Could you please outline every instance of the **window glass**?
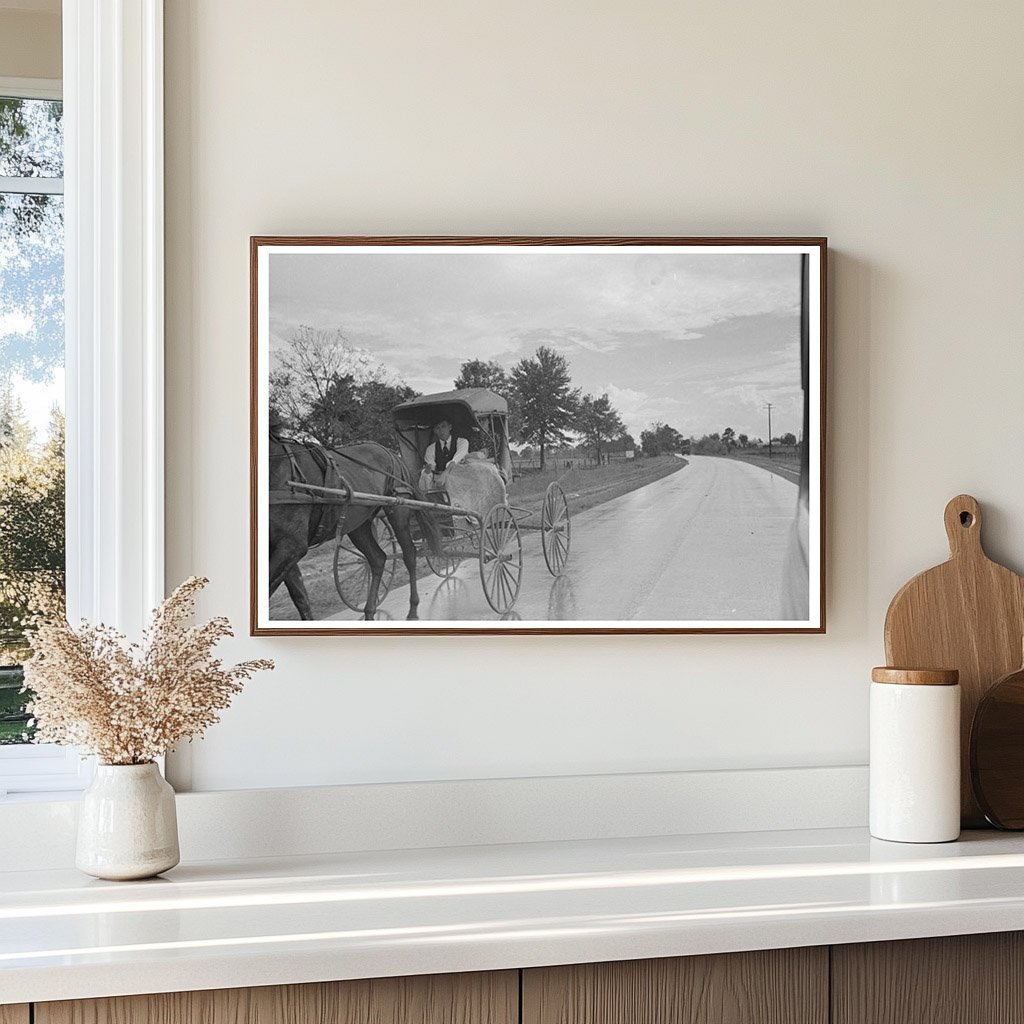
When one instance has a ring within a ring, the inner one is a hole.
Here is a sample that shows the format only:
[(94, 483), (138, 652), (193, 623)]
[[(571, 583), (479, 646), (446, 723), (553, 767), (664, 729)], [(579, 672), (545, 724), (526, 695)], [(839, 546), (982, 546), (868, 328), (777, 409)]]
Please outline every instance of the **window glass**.
[(28, 177), (61, 178), (63, 174), (63, 138), (62, 105), (60, 101), (0, 97), (0, 177)]
[(62, 171), (61, 103), (52, 101), (0, 98), (0, 744), (20, 743), (31, 737), (19, 664), (31, 651), (31, 637), (24, 626), (30, 608), (63, 601), (65, 577), (64, 504), (64, 377), (63, 294), (64, 202), (59, 179)]

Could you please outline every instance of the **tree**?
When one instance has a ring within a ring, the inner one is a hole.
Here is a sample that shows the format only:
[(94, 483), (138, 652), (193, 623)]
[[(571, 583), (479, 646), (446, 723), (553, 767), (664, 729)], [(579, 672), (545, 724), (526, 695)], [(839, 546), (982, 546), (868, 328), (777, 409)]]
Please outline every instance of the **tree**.
[[(327, 329), (304, 326), (294, 331), (287, 345), (273, 351), (270, 376), (270, 407), (285, 431), (302, 439), (312, 439), (331, 447), (363, 439), (394, 443), (390, 422), (390, 407), (416, 394), (369, 353), (351, 345), (340, 328)], [(389, 402), (386, 422), (382, 421), (381, 404)]]
[(565, 358), (546, 346), (540, 346), (533, 359), (522, 359), (511, 371), (510, 378), (521, 419), (517, 432), (519, 441), (536, 442), (540, 451), (540, 469), (544, 468), (546, 447), (567, 442), (579, 402), (579, 392), (571, 389), (569, 370)]
[(652, 424), (649, 429), (641, 432), (640, 438), (641, 446), (645, 456), (654, 456), (677, 453), (681, 451), (686, 440), (676, 429), (659, 421)]
[(693, 442), (692, 449), (694, 453), (709, 455), (721, 455), (726, 454), (731, 450), (726, 434), (732, 430), (728, 427), (726, 432), (721, 435), (716, 432), (704, 435), (700, 439)]
[(727, 427), (723, 432), (721, 438), (722, 441), (725, 445), (727, 450), (731, 450), (736, 447), (736, 437), (734, 429), (731, 427)]
[(749, 436), (744, 433), (738, 434), (738, 441), (740, 448), (747, 448), (750, 442)]
[(22, 660), (30, 652), (25, 620), (28, 611), (47, 605), (62, 608), (65, 585), (65, 539), (64, 418), (58, 411), (54, 411), (48, 436), (41, 449), (32, 443), (32, 433), (16, 400), (8, 393), (0, 399), (0, 513), (0, 651), (6, 659)]
[(506, 399), (509, 407), (508, 435), (513, 439), (521, 434), (522, 421), (514, 387), (505, 369), (498, 362), (475, 359), (462, 362), (459, 375), (453, 383), (456, 389), (481, 387), (492, 391)]
[(797, 437), (791, 432), (787, 432), (780, 437), (779, 441), (782, 445), (795, 446), (797, 443)]
[(391, 448), (396, 447), (397, 443), (392, 416), (393, 407), (417, 397), (418, 392), (404, 384), (393, 384), (377, 381), (369, 381), (356, 387), (357, 404), (355, 414), (349, 421), (350, 436), (345, 439), (345, 443), (357, 440), (372, 440)]
[(496, 362), (475, 359), (466, 361), (461, 364), (459, 375), (453, 383), (454, 389), (479, 388), (485, 388), (507, 398), (509, 387), (508, 375), (502, 366)]
[(293, 412), (292, 419), (297, 433), (314, 439), (328, 447), (336, 447), (355, 438), (356, 431), (353, 422), (358, 410), (358, 396), (354, 378), (349, 374), (335, 376), (327, 382), (322, 394), (315, 394), (301, 412)]
[(604, 393), (598, 398), (588, 395), (580, 401), (576, 423), (577, 430), (582, 434), (587, 443), (594, 447), (598, 463), (601, 458), (601, 446), (603, 442), (615, 440), (625, 434), (625, 426), (616, 410), (612, 407), (608, 394)]

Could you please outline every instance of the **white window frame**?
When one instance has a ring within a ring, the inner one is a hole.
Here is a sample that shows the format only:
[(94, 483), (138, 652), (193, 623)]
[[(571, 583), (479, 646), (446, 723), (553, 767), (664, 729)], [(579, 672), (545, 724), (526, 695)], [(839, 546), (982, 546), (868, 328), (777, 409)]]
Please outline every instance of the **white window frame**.
[[(150, 610), (164, 597), (164, 387), (163, 74), (163, 0), (63, 0), (63, 84), (65, 147), (65, 288), (67, 605), (70, 621), (85, 618), (114, 625), (130, 635), (139, 635)], [(0, 793), (67, 795), (87, 785), (94, 766), (71, 749), (29, 745), (0, 748)], [(44, 84), (22, 79), (25, 89)]]

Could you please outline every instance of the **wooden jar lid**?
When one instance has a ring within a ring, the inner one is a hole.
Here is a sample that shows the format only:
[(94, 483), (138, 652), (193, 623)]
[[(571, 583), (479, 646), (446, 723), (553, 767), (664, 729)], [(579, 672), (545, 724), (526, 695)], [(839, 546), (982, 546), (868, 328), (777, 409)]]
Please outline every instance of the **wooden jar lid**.
[(889, 667), (874, 667), (871, 676), (873, 682), (889, 684), (940, 685), (957, 685), (959, 681), (959, 671), (955, 669), (905, 669)]

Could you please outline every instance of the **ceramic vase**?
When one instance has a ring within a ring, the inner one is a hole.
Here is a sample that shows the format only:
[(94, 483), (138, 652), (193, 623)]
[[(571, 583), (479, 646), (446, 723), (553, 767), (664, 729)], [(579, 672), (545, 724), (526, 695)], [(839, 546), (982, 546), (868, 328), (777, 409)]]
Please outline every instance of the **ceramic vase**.
[(138, 765), (98, 765), (92, 783), (81, 798), (77, 841), (76, 866), (85, 873), (101, 879), (126, 880), (152, 877), (175, 866), (180, 861), (174, 791), (164, 779), (154, 762)]

